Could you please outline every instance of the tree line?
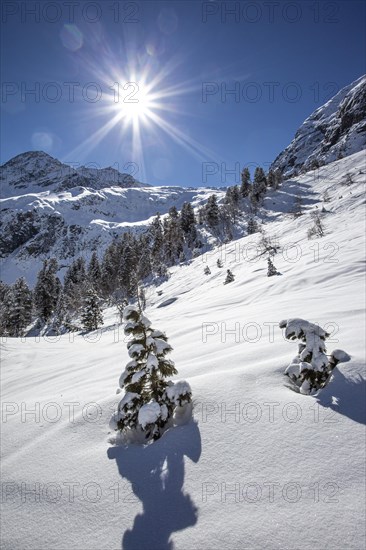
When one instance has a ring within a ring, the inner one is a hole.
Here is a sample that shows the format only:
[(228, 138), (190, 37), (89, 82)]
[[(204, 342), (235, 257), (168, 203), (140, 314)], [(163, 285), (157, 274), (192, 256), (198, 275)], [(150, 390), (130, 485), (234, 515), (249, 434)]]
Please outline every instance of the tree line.
[(144, 301), (143, 285), (164, 280), (168, 275), (168, 268), (198, 255), (202, 252), (203, 243), (199, 233), (202, 228), (227, 242), (233, 238), (233, 230), (237, 222), (249, 208), (249, 215), (246, 219), (248, 235), (256, 232), (260, 229), (254, 217), (269, 187), (277, 190), (282, 180), (280, 172), (270, 172), (266, 175), (263, 168), (257, 167), (252, 182), (248, 168), (242, 169), (241, 184), (228, 187), (224, 198), (219, 204), (217, 195), (213, 193), (204, 205), (195, 212), (190, 202), (184, 202), (180, 213), (174, 205), (163, 218), (158, 213), (146, 231), (140, 234), (127, 232), (111, 242), (100, 259), (94, 250), (88, 264), (82, 256), (77, 258), (67, 267), (62, 284), (57, 274), (60, 266), (55, 258), (45, 259), (39, 272), (33, 291), (22, 276), (11, 286), (0, 281), (0, 330), (2, 335), (21, 337), (32, 322), (37, 321), (38, 328), (46, 327), (57, 332), (81, 329), (80, 323), (85, 330), (94, 330), (103, 324), (102, 305), (115, 305), (122, 315), (124, 306), (138, 299)]

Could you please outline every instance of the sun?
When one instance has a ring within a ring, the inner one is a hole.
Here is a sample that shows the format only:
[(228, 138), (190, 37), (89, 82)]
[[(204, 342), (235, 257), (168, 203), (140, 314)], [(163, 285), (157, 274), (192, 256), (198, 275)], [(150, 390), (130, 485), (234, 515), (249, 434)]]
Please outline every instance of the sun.
[[(194, 81), (181, 81), (173, 78), (179, 64), (179, 60), (172, 61), (159, 68), (153, 63), (140, 66), (132, 61), (128, 62), (125, 70), (121, 70), (120, 61), (114, 57), (114, 53), (108, 52), (108, 59), (96, 62), (89, 57), (83, 58), (84, 64), (91, 68), (93, 77), (102, 83), (103, 92), (100, 96), (101, 101), (95, 106), (94, 115), (104, 121), (90, 135), (68, 154), (72, 156), (78, 155), (82, 158), (88, 157), (113, 130), (115, 135), (114, 147), (117, 152), (128, 151), (130, 164), (138, 167), (140, 181), (146, 181), (145, 154), (145, 144), (163, 143), (163, 134), (186, 150), (201, 162), (207, 160), (217, 161), (218, 153), (210, 150), (170, 121), (170, 117), (185, 116), (191, 113), (183, 107), (182, 100), (185, 95), (201, 91), (201, 84)], [(129, 52), (132, 59), (136, 52)]]
[[(154, 107), (153, 95), (146, 84), (143, 82), (138, 82), (135, 80), (131, 79), (118, 89), (118, 94), (115, 94), (115, 109), (119, 114), (122, 122), (132, 124), (146, 123), (153, 111)], [(116, 97), (118, 98), (116, 102)]]

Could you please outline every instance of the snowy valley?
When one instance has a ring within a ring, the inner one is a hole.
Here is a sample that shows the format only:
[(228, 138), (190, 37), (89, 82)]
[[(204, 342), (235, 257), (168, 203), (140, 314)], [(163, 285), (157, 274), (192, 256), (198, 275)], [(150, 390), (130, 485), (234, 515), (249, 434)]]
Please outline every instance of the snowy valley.
[[(189, 382), (193, 391), (194, 421), (167, 431), (160, 440), (146, 447), (114, 447), (108, 444), (108, 423), (119, 397), (114, 394), (120, 372), (129, 358), (115, 309), (106, 310), (103, 328), (91, 334), (65, 334), (58, 337), (7, 339), (2, 343), (3, 449), (3, 475), (6, 480), (3, 523), (5, 549), (22, 544), (22, 548), (119, 548), (145, 548), (258, 548), (362, 548), (364, 544), (365, 381), (364, 364), (364, 184), (365, 154), (361, 152), (337, 162), (329, 178), (329, 166), (286, 183), (269, 198), (274, 209), (283, 208), (295, 185), (303, 192), (304, 214), (296, 219), (285, 211), (270, 223), (271, 234), (277, 236), (281, 249), (273, 259), (282, 276), (267, 278), (265, 257), (255, 258), (253, 245), (258, 241), (253, 234), (194, 259), (190, 265), (173, 267), (168, 281), (147, 291), (146, 313), (156, 327), (167, 332), (179, 374)], [(284, 340), (278, 321), (299, 316), (320, 324), (332, 333), (328, 347), (346, 349), (352, 360), (336, 368), (332, 381), (314, 398), (291, 391), (283, 374), (297, 346)], [(322, 194), (327, 190), (330, 196), (324, 217), (325, 237), (308, 241), (309, 210), (322, 207)], [(231, 269), (236, 279), (231, 284), (223, 286), (225, 269)], [(347, 172), (354, 174), (352, 187), (342, 183)], [(202, 272), (207, 264), (212, 272), (208, 277)], [(222, 270), (215, 265), (219, 256), (224, 264)], [(170, 299), (176, 300), (163, 308), (158, 306)]]
[[(365, 394), (365, 200), (366, 154), (360, 137), (356, 150), (341, 158), (324, 159), (314, 170), (306, 170), (269, 189), (254, 214), (245, 199), (244, 222), (238, 221), (240, 233), (225, 242), (206, 231), (206, 248), (168, 267), (168, 275), (145, 285), (146, 314), (155, 329), (166, 332), (178, 372), (173, 381), (186, 379), (192, 391), (193, 417), (176, 415), (176, 424), (150, 445), (115, 445), (116, 432), (108, 425), (122, 396), (116, 393), (119, 378), (129, 358), (118, 308), (103, 301), (104, 324), (98, 330), (40, 334), (35, 329), (24, 338), (2, 337), (2, 537), (4, 549), (135, 550), (235, 550), (239, 549), (360, 550), (365, 547)], [(130, 228), (137, 235), (146, 229), (158, 210), (164, 216), (173, 205), (180, 210), (185, 202), (191, 202), (196, 212), (214, 192), (223, 205), (226, 191), (201, 188), (166, 188), (110, 186), (99, 188), (78, 183), (76, 187), (59, 188), (57, 182), (40, 191), (33, 182), (26, 190), (10, 186), (9, 179), (3, 203), (3, 278), (8, 284), (24, 273), (32, 286), (44, 258), (54, 256), (65, 265), (81, 253), (89, 258), (93, 249), (102, 250), (112, 239)], [(325, 343), (328, 355), (335, 349), (346, 350), (351, 360), (337, 364), (327, 385), (312, 396), (296, 392), (284, 372), (297, 352), (297, 343), (286, 340), (279, 322), (298, 317), (320, 325), (330, 334)], [(11, 240), (17, 216), (19, 227), (28, 227), (18, 243)], [(254, 216), (262, 230), (246, 232), (248, 216)], [(64, 247), (74, 225), (79, 227), (74, 240), (76, 249)], [(272, 260), (278, 274), (267, 277), (268, 257)], [(309, 231), (320, 218), (322, 233)], [(354, 119), (360, 136), (364, 138), (359, 119)], [(228, 269), (234, 277), (224, 285)], [(43, 249), (42, 254), (32, 254), (32, 247)], [(23, 217), (30, 214), (34, 217), (26, 224)]]

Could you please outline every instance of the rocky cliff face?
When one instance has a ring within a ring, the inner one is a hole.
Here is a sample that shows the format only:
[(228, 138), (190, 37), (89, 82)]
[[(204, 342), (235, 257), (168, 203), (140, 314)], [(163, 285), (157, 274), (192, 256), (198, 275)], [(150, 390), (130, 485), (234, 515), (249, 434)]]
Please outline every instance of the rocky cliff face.
[(310, 170), (358, 152), (366, 148), (366, 75), (341, 90), (329, 101), (323, 106), (319, 108), (308, 118), (304, 122), (297, 132), (294, 139), (288, 147), (276, 158), (271, 167), (273, 169), (280, 169), (286, 177), (290, 177)]

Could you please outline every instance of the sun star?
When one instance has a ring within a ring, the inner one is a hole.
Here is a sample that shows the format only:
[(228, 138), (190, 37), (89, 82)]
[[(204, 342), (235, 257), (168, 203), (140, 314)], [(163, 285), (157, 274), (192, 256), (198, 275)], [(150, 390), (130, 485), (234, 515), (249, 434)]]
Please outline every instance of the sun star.
[(131, 80), (121, 86), (117, 83), (115, 84), (114, 103), (114, 110), (120, 114), (121, 119), (123, 122), (135, 124), (138, 123), (147, 122), (151, 115), (154, 108), (153, 97), (148, 87), (142, 82), (139, 83), (133, 80)]

